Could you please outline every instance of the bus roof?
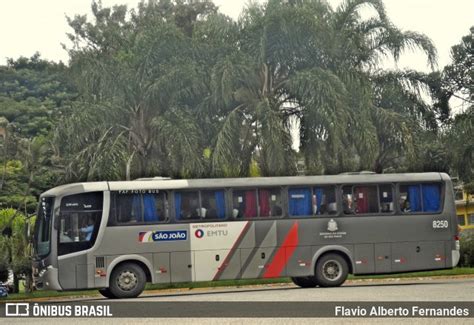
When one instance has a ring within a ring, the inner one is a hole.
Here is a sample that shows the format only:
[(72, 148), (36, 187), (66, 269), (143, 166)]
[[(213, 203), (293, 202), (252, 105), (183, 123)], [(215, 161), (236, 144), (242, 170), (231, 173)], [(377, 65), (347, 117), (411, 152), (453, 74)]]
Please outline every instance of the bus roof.
[(54, 196), (72, 193), (109, 190), (113, 191), (124, 190), (160, 189), (167, 190), (177, 189), (212, 188), (241, 187), (260, 187), (283, 186), (308, 185), (353, 184), (366, 184), (384, 182), (425, 182), (447, 180), (451, 179), (447, 174), (431, 172), (433, 173), (412, 173), (390, 174), (350, 174), (323, 176), (296, 176), (274, 177), (232, 178), (187, 179), (158, 179), (126, 181), (115, 181), (91, 182), (68, 184), (56, 187), (45, 192), (42, 196)]

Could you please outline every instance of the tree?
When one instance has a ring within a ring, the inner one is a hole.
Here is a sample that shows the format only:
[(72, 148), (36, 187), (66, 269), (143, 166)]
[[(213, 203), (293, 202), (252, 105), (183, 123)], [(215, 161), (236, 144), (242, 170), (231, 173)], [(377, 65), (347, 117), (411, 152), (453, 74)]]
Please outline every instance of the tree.
[[(392, 56), (396, 61), (404, 50), (416, 48), (421, 49), (427, 56), (429, 64), (436, 62), (436, 50), (426, 36), (413, 32), (401, 32), (388, 20), (382, 1), (369, 1), (344, 1), (335, 11), (323, 2), (304, 1), (298, 2), (271, 1), (262, 6), (256, 5), (247, 8), (239, 22), (241, 55), (228, 58), (220, 81), (226, 93), (219, 90), (225, 101), (234, 105), (219, 135), (214, 160), (224, 166), (238, 163), (238, 154), (261, 152), (264, 159), (260, 162), (265, 175), (288, 174), (286, 167), (291, 166), (283, 157), (289, 157), (291, 150), (289, 141), (290, 121), (298, 120), (301, 147), (309, 173), (336, 173), (353, 169), (372, 169), (378, 172), (390, 167), (397, 167), (398, 157), (414, 151), (414, 143), (410, 139), (413, 125), (433, 124), (432, 109), (419, 98), (427, 77), (415, 72), (385, 72), (379, 70), (378, 63), (383, 56)], [(362, 6), (368, 6), (375, 10), (375, 16), (368, 21), (361, 18), (359, 11)], [(246, 153), (240, 149), (246, 146), (252, 148)], [(254, 137), (251, 142), (244, 137), (249, 134)]]
[(117, 178), (162, 174), (187, 176), (200, 175), (204, 173), (203, 151), (206, 147), (202, 140), (202, 131), (194, 117), (203, 92), (209, 91), (201, 82), (207, 79), (205, 66), (196, 64), (201, 58), (202, 47), (195, 46), (191, 37), (195, 26), (216, 9), (211, 2), (185, 4), (181, 2), (160, 1), (139, 4), (138, 10), (130, 12), (130, 20), (126, 19), (127, 7), (103, 8), (95, 1), (92, 6), (95, 22), (90, 24), (84, 16), (77, 16), (69, 22), (74, 31), (70, 37), (75, 45), (69, 52), (71, 56), (71, 69), (76, 80), (80, 84), (85, 106), (101, 106), (107, 118), (101, 119), (105, 124), (101, 125), (89, 120), (86, 115), (75, 112), (73, 118), (87, 130), (91, 130), (95, 140), (83, 142), (81, 138), (76, 144), (83, 149), (80, 159), (87, 164), (92, 160), (104, 166), (107, 162), (107, 154), (97, 154), (97, 149), (108, 150), (106, 143), (113, 143), (116, 149), (120, 148), (121, 171), (115, 164), (113, 173), (97, 174), (91, 173), (81, 174), (80, 179), (99, 179), (103, 174)]
[[(470, 103), (471, 108), (474, 104), (474, 73), (473, 69), (474, 59), (474, 42), (472, 31), (471, 33), (463, 37), (461, 42), (451, 48), (452, 63), (444, 68), (443, 73), (443, 85), (448, 93), (448, 95), (455, 96), (459, 95)], [(474, 25), (471, 29), (471, 31), (474, 27)]]
[[(466, 185), (474, 180), (474, 167), (473, 163), (474, 153), (474, 148), (471, 140), (474, 136), (474, 69), (472, 69), (474, 61), (474, 41), (472, 34), (464, 36), (459, 44), (453, 46), (451, 50), (452, 63), (444, 67), (443, 71), (431, 75), (431, 81), (430, 85), (434, 104), (443, 114), (444, 131), (441, 140), (445, 149), (446, 155), (450, 157), (449, 162), (452, 173), (458, 176)], [(453, 97), (466, 108), (459, 113), (455, 112), (451, 106)], [(449, 115), (453, 113), (458, 113), (452, 117)]]
[[(382, 72), (378, 65), (382, 57), (391, 55), (396, 61), (405, 50), (421, 49), (432, 66), (436, 59), (436, 51), (427, 36), (412, 32), (402, 32), (391, 23), (380, 0), (346, 0), (335, 10), (322, 1), (270, 1), (265, 5), (250, 5), (237, 23), (220, 14), (210, 2), (188, 3), (164, 1), (141, 3), (136, 10), (128, 11), (124, 5), (106, 9), (93, 2), (94, 22), (81, 15), (69, 20), (74, 32), (70, 37), (74, 44), (70, 50), (71, 70), (82, 96), (83, 103), (73, 108), (71, 116), (65, 117), (60, 125), (87, 130), (88, 137), (77, 139), (63, 126), (56, 134), (56, 157), (70, 178), (83, 180), (128, 178), (136, 176), (169, 175), (176, 177), (248, 175), (252, 160), (257, 162), (262, 175), (288, 175), (296, 172), (296, 156), (292, 146), (292, 136), (298, 136), (309, 173), (336, 173), (349, 170), (370, 169), (381, 172), (387, 169), (399, 169), (415, 151), (411, 131), (437, 128), (435, 112), (421, 99), (429, 77), (413, 71)], [(362, 7), (373, 8), (373, 17), (363, 20), (359, 12)], [(61, 143), (68, 138), (69, 150)]]
[(18, 280), (23, 277), (26, 281), (26, 291), (29, 292), (32, 288), (31, 255), (31, 245), (29, 236), (31, 227), (34, 223), (34, 219), (25, 218), (23, 215), (15, 218), (14, 216), (18, 216), (18, 211), (14, 209), (2, 209), (0, 212), (0, 229), (10, 228), (11, 232), (7, 234), (3, 231), (0, 241), (0, 281), (6, 281), (8, 277), (9, 272), (13, 270), (14, 278), (14, 290), (18, 293)]
[(472, 106), (465, 112), (455, 116), (451, 125), (447, 132), (445, 143), (445, 146), (451, 158), (452, 166), (453, 170), (465, 184), (474, 182), (474, 144), (472, 140), (474, 137), (474, 106)]

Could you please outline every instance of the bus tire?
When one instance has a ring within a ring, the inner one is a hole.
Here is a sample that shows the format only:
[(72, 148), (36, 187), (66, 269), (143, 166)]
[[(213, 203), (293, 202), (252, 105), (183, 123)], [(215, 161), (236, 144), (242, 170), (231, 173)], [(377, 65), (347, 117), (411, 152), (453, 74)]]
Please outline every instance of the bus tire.
[(341, 255), (333, 253), (328, 253), (319, 258), (316, 264), (315, 275), (316, 281), (320, 287), (335, 287), (339, 286), (344, 283), (347, 278), (349, 269), (346, 261)]
[(306, 277), (291, 277), (291, 281), (292, 280), (294, 284), (302, 288), (313, 288), (317, 286), (317, 282), (316, 282), (314, 277), (310, 276)]
[(106, 298), (112, 299), (116, 298), (111, 292), (109, 288), (103, 288), (98, 290), (100, 294)]
[(141, 267), (134, 263), (125, 263), (121, 264), (114, 269), (111, 275), (110, 280), (109, 290), (112, 295), (116, 298), (132, 298), (136, 297), (142, 293), (145, 287), (146, 283), (146, 276), (144, 271)]

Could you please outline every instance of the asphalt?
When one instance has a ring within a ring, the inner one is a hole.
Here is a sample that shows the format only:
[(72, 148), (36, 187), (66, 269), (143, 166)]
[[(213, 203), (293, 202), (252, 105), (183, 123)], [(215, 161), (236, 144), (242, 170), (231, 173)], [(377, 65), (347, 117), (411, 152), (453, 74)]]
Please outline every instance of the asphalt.
[[(82, 302), (103, 302), (122, 303), (126, 301), (141, 302), (161, 302), (174, 309), (172, 302), (191, 302), (195, 303), (218, 302), (302, 302), (320, 302), (335, 301), (348, 303), (353, 302), (380, 302), (384, 301), (403, 302), (409, 301), (426, 302), (434, 301), (443, 302), (465, 302), (472, 303), (474, 299), (474, 277), (462, 277), (448, 278), (421, 278), (351, 281), (339, 288), (322, 288), (302, 289), (290, 284), (278, 284), (249, 286), (238, 288), (227, 287), (223, 288), (181, 289), (162, 291), (149, 292), (133, 300), (107, 300), (99, 298), (88, 298), (78, 300)], [(384, 323), (443, 324), (449, 323), (464, 324), (474, 324), (473, 318), (369, 318), (280, 318), (241, 318), (237, 317), (203, 318), (187, 317), (189, 318), (138, 318), (130, 319), (126, 318), (114, 319), (113, 324), (154, 324), (158, 323), (175, 324), (247, 324), (251, 323), (276, 325), (281, 324), (314, 324), (315, 320), (319, 323), (342, 324), (365, 324)], [(53, 319), (34, 319), (35, 324), (63, 324), (65, 320)], [(67, 321), (72, 324), (90, 324), (91, 319), (83, 319), (75, 318)], [(111, 324), (112, 319), (93, 319), (93, 323), (102, 324)], [(29, 323), (33, 320), (11, 319), (11, 323)], [(178, 303), (175, 308), (183, 308), (184, 304)], [(233, 308), (232, 304), (228, 304), (229, 308)]]

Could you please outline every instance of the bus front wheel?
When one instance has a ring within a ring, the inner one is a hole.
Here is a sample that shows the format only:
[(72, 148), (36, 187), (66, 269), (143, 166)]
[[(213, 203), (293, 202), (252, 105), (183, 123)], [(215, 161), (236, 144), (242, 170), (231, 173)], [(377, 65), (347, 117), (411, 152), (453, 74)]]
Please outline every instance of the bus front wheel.
[(316, 281), (320, 287), (334, 287), (339, 286), (344, 283), (347, 278), (349, 269), (346, 261), (341, 255), (333, 253), (329, 253), (324, 255), (317, 260), (315, 274)]
[(110, 278), (110, 283), (109, 290), (112, 295), (117, 298), (132, 298), (136, 297), (142, 293), (145, 287), (146, 281), (146, 276), (144, 271), (141, 267), (134, 263), (125, 263), (116, 267), (113, 271)]
[(316, 282), (314, 277), (310, 276), (306, 277), (291, 277), (291, 281), (292, 280), (294, 284), (302, 288), (313, 288), (317, 286), (317, 282)]

